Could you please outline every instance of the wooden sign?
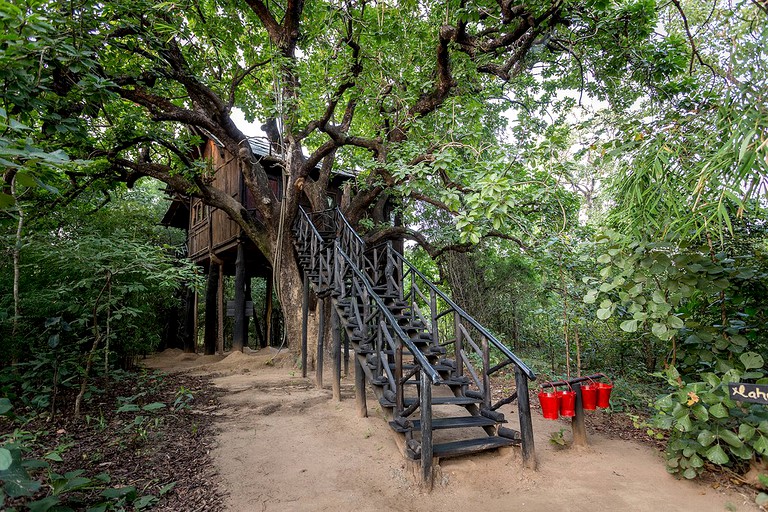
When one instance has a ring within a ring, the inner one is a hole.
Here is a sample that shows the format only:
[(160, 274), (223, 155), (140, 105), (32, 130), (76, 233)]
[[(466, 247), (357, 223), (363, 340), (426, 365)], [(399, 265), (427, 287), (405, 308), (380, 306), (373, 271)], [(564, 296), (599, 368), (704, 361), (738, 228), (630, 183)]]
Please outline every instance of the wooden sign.
[(768, 385), (764, 384), (734, 383), (729, 383), (729, 397), (734, 400), (738, 401), (764, 404), (768, 404)]

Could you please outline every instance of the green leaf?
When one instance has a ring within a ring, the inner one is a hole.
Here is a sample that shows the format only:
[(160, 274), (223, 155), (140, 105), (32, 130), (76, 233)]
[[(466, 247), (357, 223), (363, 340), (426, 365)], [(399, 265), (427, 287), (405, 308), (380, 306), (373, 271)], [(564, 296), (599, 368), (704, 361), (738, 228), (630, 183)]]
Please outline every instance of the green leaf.
[(126, 487), (104, 489), (106, 490), (101, 492), (101, 496), (108, 498), (119, 498), (126, 497), (129, 501), (133, 501), (136, 495), (136, 491), (135, 487), (131, 486), (124, 486)]
[(709, 414), (707, 408), (703, 404), (699, 403), (692, 406), (691, 409), (694, 415), (698, 420), (707, 422), (709, 418)]
[(697, 471), (694, 468), (690, 467), (683, 472), (683, 477), (690, 480), (696, 478), (698, 475)]
[(602, 320), (606, 320), (611, 317), (611, 313), (612, 313), (610, 308), (607, 308), (603, 309), (598, 309), (596, 315), (598, 319)]
[(633, 319), (634, 320), (628, 320), (621, 322), (620, 327), (623, 331), (628, 332), (636, 332), (638, 328), (638, 321)]
[(739, 438), (734, 432), (728, 429), (721, 429), (718, 433), (718, 438), (724, 441), (730, 445), (737, 448), (743, 446), (743, 442)]
[(768, 494), (762, 492), (757, 495), (755, 502), (758, 506), (764, 506), (768, 505)]
[(651, 331), (656, 336), (663, 339), (666, 335), (668, 330), (666, 325), (662, 323), (654, 322), (656, 323), (653, 323)]
[(729, 462), (729, 458), (725, 452), (720, 445), (716, 444), (709, 449), (706, 453), (706, 457), (713, 463), (719, 465), (724, 465)]
[(136, 510), (140, 510), (153, 504), (158, 501), (158, 498), (152, 495), (145, 495), (137, 499), (133, 504)]
[(12, 408), (12, 404), (8, 398), (2, 397), (4, 398), (0, 398), (0, 416), (6, 415)]
[(0, 471), (4, 471), (11, 467), (13, 460), (11, 453), (8, 449), (0, 447)]
[(60, 503), (60, 501), (57, 497), (53, 496), (48, 496), (48, 497), (26, 504), (30, 512), (46, 512), (52, 508)]
[(752, 448), (759, 453), (765, 456), (768, 455), (768, 438), (767, 438), (761, 434), (758, 440), (752, 443)]
[(713, 432), (706, 430), (702, 430), (697, 437), (697, 441), (704, 447), (709, 446), (716, 438)]
[(717, 403), (710, 407), (709, 411), (710, 415), (716, 418), (724, 418), (728, 416), (729, 412), (727, 408), (721, 403)]
[(166, 407), (165, 403), (158, 402), (154, 402), (146, 405), (141, 408), (145, 411), (151, 411), (161, 409)]
[(747, 352), (740, 355), (739, 359), (745, 367), (745, 369), (762, 368), (764, 364), (764, 360), (762, 356), (754, 352)]
[(139, 406), (135, 404), (126, 404), (118, 408), (116, 412), (120, 413), (121, 412), (136, 412), (141, 410)]
[(745, 441), (749, 441), (753, 437), (756, 432), (756, 428), (746, 423), (742, 423), (739, 427), (739, 434), (738, 434), (741, 439)]
[(686, 414), (676, 422), (675, 428), (683, 432), (690, 432), (692, 429), (692, 422), (689, 415)]
[(667, 318), (667, 321), (670, 328), (675, 329), (679, 329), (683, 328), (685, 324), (684, 323), (679, 317), (672, 315)]

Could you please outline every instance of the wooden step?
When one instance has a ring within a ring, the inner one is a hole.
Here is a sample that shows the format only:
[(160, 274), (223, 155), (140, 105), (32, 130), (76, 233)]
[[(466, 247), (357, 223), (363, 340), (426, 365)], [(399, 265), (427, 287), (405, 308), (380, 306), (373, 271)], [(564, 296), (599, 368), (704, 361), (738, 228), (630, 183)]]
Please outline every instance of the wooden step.
[[(469, 397), (462, 397), (449, 396), (445, 397), (432, 397), (432, 405), (458, 405), (462, 406), (482, 403), (482, 400)], [(384, 407), (395, 407), (396, 404), (383, 397), (378, 402)], [(407, 407), (418, 401), (419, 398), (407, 397), (404, 404)]]
[[(496, 425), (496, 422), (488, 418), (481, 416), (461, 416), (463, 417), (432, 418), (432, 430), (445, 429), (492, 426)], [(390, 427), (397, 432), (404, 433), (410, 431), (416, 431), (420, 430), (420, 420), (410, 420), (411, 428), (405, 428), (394, 421), (389, 422)]]
[(446, 458), (467, 455), (489, 450), (515, 445), (515, 442), (511, 439), (495, 436), (490, 436), (481, 438), (437, 444), (433, 444), (433, 456), (441, 458)]

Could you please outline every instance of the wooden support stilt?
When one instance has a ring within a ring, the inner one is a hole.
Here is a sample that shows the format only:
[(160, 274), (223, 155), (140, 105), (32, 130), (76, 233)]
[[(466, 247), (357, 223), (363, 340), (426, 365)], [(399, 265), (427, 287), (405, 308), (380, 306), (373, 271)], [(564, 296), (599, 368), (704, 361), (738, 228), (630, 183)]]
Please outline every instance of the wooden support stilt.
[(573, 446), (585, 447), (588, 445), (585, 425), (582, 392), (581, 387), (581, 383), (572, 383), (572, 388), (576, 395), (575, 410), (575, 415), (572, 419)]
[(235, 266), (234, 320), (232, 346), (232, 350), (242, 352), (244, 345), (244, 339), (243, 335), (246, 327), (245, 303), (245, 287), (246, 273), (245, 262), (244, 245), (241, 240), (237, 246), (237, 254)]
[(192, 327), (192, 340), (191, 338), (192, 348), (191, 353), (197, 353), (198, 337), (199, 325), (198, 321), (199, 311), (199, 293), (196, 287), (194, 293), (194, 294)]
[(366, 379), (359, 356), (354, 358), (355, 374), (355, 386), (356, 408), (358, 413), (358, 417), (368, 417), (365, 383)]
[(324, 345), (325, 323), (325, 299), (320, 299), (318, 302), (318, 308), (319, 324), (317, 344), (316, 365), (316, 387), (321, 390), (323, 386), (323, 367)]
[(341, 384), (341, 346), (340, 323), (338, 313), (335, 308), (331, 307), (331, 326), (332, 336), (333, 370), (334, 374), (332, 384), (333, 394), (333, 398), (338, 401), (341, 401), (341, 392), (340, 388)]
[(522, 444), (523, 463), (525, 467), (535, 470), (537, 465), (535, 453), (532, 422), (529, 398), (528, 384), (527, 377), (518, 366), (515, 366), (515, 375), (518, 405), (518, 413)]
[(212, 260), (210, 263), (206, 289), (205, 304), (204, 346), (205, 355), (211, 355), (215, 354), (217, 337), (217, 325), (218, 321), (217, 317), (218, 275), (218, 269), (219, 265)]
[[(245, 298), (246, 310), (247, 308), (247, 304), (251, 304), (251, 308), (253, 303), (251, 284), (251, 277), (246, 275), (245, 280)], [(249, 315), (246, 314), (245, 316), (243, 328), (243, 347), (249, 347)], [(255, 325), (255, 315), (252, 310), (250, 317), (253, 318)]]
[(432, 412), (432, 383), (427, 373), (421, 370), (420, 375), (420, 418), (421, 440), (421, 474), (422, 484), (426, 489), (431, 490), (433, 483), (433, 467)]
[(273, 344), (273, 324), (272, 320), (273, 312), (273, 277), (271, 274), (267, 281), (266, 286), (265, 309), (265, 343), (264, 347), (269, 346)]
[(349, 355), (350, 347), (350, 343), (349, 336), (346, 330), (342, 329), (343, 340), (344, 342), (343, 348), (344, 370), (344, 375), (346, 379), (349, 375), (349, 365), (350, 353)]
[(224, 349), (224, 324), (225, 314), (224, 291), (224, 266), (222, 262), (218, 262), (218, 276), (217, 299), (217, 325), (216, 348), (216, 352), (223, 355)]
[(302, 316), (302, 328), (301, 351), (301, 359), (302, 377), (307, 378), (308, 346), (308, 317), (309, 295), (309, 280), (305, 273), (303, 280)]
[(194, 353), (196, 349), (196, 334), (197, 292), (190, 287), (186, 286), (183, 293), (184, 301), (184, 313), (182, 327), (182, 343), (184, 352), (189, 353)]

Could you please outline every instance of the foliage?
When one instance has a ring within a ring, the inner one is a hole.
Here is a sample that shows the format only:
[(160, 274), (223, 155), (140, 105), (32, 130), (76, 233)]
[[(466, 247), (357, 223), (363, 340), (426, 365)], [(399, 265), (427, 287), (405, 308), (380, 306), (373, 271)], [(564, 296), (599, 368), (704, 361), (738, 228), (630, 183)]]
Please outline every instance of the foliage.
[(674, 367), (667, 369), (663, 375), (674, 392), (664, 396), (656, 403), (659, 411), (656, 425), (672, 429), (667, 447), (667, 468), (672, 473), (679, 473), (686, 478), (694, 478), (703, 470), (705, 459), (717, 465), (745, 465), (756, 456), (768, 456), (768, 413), (762, 404), (739, 403), (729, 398), (727, 384), (731, 382), (740, 382), (744, 379), (756, 379), (757, 383), (768, 384), (762, 356), (753, 352), (744, 352), (734, 367), (720, 376), (714, 372), (705, 372), (700, 374), (701, 381), (685, 381)]

